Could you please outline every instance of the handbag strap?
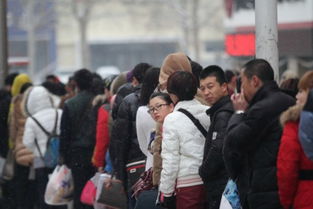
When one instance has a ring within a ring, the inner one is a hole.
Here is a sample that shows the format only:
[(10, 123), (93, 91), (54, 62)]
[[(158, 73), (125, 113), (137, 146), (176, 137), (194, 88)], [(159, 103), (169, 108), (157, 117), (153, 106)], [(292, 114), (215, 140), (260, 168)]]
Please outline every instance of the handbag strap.
[(203, 135), (206, 139), (206, 137), (208, 133), (205, 129), (201, 124), (198, 119), (197, 119), (188, 111), (185, 109), (181, 108), (177, 110), (179, 111), (186, 115), (194, 124)]

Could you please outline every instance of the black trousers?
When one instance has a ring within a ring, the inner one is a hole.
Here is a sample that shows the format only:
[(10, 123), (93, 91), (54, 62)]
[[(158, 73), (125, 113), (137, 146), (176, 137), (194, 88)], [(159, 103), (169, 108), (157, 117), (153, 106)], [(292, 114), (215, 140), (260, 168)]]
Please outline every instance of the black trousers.
[(95, 174), (95, 169), (91, 166), (93, 165), (87, 165), (75, 164), (71, 167), (74, 183), (74, 209), (91, 209), (94, 207), (86, 205), (80, 202), (80, 199), (81, 193), (87, 181)]
[(36, 195), (33, 191), (36, 189), (35, 182), (34, 180), (28, 180), (29, 172), (30, 169), (31, 168), (17, 164), (15, 166), (15, 171), (14, 182), (15, 186), (14, 186), (16, 197), (16, 203), (17, 209), (33, 209), (36, 201)]

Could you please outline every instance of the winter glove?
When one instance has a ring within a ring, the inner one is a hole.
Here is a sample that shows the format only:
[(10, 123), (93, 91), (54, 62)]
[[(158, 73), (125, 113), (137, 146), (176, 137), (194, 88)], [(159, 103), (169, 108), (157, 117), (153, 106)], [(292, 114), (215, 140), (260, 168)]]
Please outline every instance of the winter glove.
[(176, 209), (176, 198), (175, 196), (172, 196), (168, 197), (164, 197), (164, 200), (162, 206), (169, 209)]
[(173, 195), (168, 197), (165, 197), (162, 192), (159, 192), (158, 195), (156, 205), (159, 206), (160, 206), (164, 208), (171, 209), (176, 209), (176, 196)]

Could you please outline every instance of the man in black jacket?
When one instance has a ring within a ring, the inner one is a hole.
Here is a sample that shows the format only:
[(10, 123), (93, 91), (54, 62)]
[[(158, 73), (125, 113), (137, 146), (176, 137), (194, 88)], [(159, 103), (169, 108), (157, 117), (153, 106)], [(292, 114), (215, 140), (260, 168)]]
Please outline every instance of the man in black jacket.
[(82, 69), (75, 72), (74, 76), (74, 80), (77, 86), (78, 92), (75, 96), (65, 102), (61, 120), (60, 149), (60, 159), (71, 169), (74, 182), (74, 192), (73, 196), (75, 209), (89, 209), (93, 208), (80, 202), (80, 196), (84, 186), (89, 179), (94, 175), (94, 169), (91, 163), (91, 160), (95, 143), (95, 136), (97, 111), (94, 110), (92, 106), (92, 101), (95, 95), (92, 91), (93, 80), (92, 73), (86, 69)]
[(228, 179), (228, 177), (223, 159), (222, 151), (227, 124), (229, 119), (233, 113), (233, 109), (231, 101), (228, 94), (227, 85), (224, 72), (219, 66), (213, 65), (205, 68), (200, 75), (200, 89), (205, 99), (212, 107), (207, 112), (211, 120), (211, 123), (205, 143), (203, 161), (199, 171), (200, 176), (204, 182), (207, 195), (207, 209), (218, 209), (219, 207), (222, 194)]
[(281, 113), (294, 104), (294, 99), (286, 94), (280, 91), (274, 79), (273, 69), (268, 62), (262, 59), (255, 59), (247, 63), (243, 68), (241, 74), (242, 82), (241, 86), (242, 90), (240, 94), (232, 95), (231, 100), (232, 100), (235, 112), (229, 121), (225, 140), (223, 153), (226, 167), (231, 177), (237, 184), (240, 196), (240, 200), (243, 208), (260, 209), (274, 209), (282, 208), (279, 201), (276, 171), (276, 162), (282, 130), (278, 120)]

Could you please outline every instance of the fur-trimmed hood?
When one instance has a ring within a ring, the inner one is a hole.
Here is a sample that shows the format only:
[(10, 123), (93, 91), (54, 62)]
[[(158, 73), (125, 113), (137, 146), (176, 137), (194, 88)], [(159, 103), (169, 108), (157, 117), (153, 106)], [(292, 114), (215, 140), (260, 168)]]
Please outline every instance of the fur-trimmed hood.
[(298, 121), (300, 117), (300, 114), (303, 108), (303, 105), (296, 104), (296, 105), (289, 107), (286, 111), (281, 114), (280, 118), (280, 122), (283, 127), (288, 121)]

